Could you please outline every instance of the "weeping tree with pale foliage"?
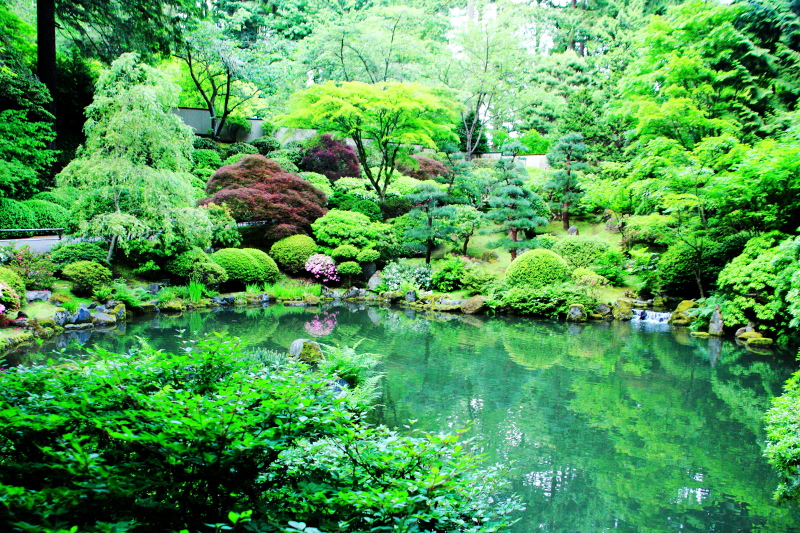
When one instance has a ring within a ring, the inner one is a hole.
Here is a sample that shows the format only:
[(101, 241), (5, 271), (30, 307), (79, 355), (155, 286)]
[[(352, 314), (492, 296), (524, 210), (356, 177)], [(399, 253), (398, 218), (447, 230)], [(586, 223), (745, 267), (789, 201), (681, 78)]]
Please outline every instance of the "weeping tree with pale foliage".
[(210, 244), (212, 225), (206, 210), (195, 207), (196, 199), (189, 172), (193, 133), (171, 110), (176, 107), (179, 89), (158, 71), (139, 62), (138, 54), (121, 55), (99, 78), (93, 103), (87, 108), (86, 143), (79, 149), (78, 156), (57, 177), (58, 187), (74, 187), (78, 192), (73, 211), (73, 229), (82, 236), (100, 238), (108, 242), (108, 261), (112, 258), (115, 248), (128, 252), (134, 247), (168, 255), (196, 246), (206, 248)]

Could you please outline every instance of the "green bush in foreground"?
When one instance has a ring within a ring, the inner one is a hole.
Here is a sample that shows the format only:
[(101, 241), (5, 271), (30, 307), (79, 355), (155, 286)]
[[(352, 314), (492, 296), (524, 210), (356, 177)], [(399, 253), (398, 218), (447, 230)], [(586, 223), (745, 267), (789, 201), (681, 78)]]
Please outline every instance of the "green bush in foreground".
[(766, 457), (779, 473), (781, 481), (775, 493), (775, 497), (780, 501), (797, 500), (800, 496), (800, 441), (797, 437), (800, 433), (800, 372), (793, 375), (786, 383), (785, 392), (782, 396), (773, 399), (771, 408), (766, 415), (767, 446), (765, 452)]
[(519, 256), (511, 263), (506, 271), (506, 279), (509, 285), (537, 288), (553, 283), (557, 283), (563, 281), (569, 276), (570, 270), (566, 261), (559, 255), (549, 250), (543, 249), (534, 249), (526, 252)]
[(249, 254), (241, 249), (229, 248), (225, 248), (215, 252), (209, 256), (211, 260), (221, 266), (225, 271), (229, 280), (244, 283), (259, 283), (263, 282), (263, 270), (256, 260)]
[[(291, 520), (323, 531), (455, 531), (476, 533), (503, 530), (513, 522), (510, 513), (521, 508), (518, 498), (505, 493), (506, 484), (499, 467), (486, 467), (453, 436), (417, 437), (363, 424), (357, 412), (350, 409), (348, 388), (342, 398), (332, 390), (331, 377), (274, 353), (244, 353), (236, 342), (212, 336), (196, 343), (190, 352), (167, 354), (146, 350), (117, 355), (101, 351), (88, 363), (13, 369), (0, 375), (0, 529), (9, 530), (22, 523), (27, 531), (135, 532), (158, 531), (208, 531), (206, 524), (224, 523), (244, 514), (250, 522), (246, 530), (268, 532), (286, 531)], [(344, 352), (333, 354), (332, 371), (371, 365), (368, 360), (358, 362)]]
[(109, 269), (98, 263), (90, 261), (80, 261), (66, 265), (61, 271), (64, 277), (72, 282), (73, 286), (73, 292), (80, 295), (91, 295), (98, 288), (111, 282), (112, 275)]
[(314, 240), (307, 235), (297, 234), (285, 238), (273, 244), (270, 250), (270, 255), (284, 271), (291, 273), (297, 273), (304, 270), (306, 262), (311, 255), (315, 253), (317, 246)]

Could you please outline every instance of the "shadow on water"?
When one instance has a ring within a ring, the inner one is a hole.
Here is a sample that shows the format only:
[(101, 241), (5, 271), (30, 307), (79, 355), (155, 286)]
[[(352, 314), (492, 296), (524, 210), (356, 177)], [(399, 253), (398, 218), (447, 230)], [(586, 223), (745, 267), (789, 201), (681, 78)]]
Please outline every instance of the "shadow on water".
[(32, 364), (48, 358), (77, 357), (90, 347), (122, 352), (145, 343), (166, 351), (180, 350), (182, 340), (219, 330), (239, 337), (250, 346), (286, 350), (293, 339), (313, 337), (326, 344), (360, 344), (358, 349), (382, 354), (385, 379), (379, 406), (373, 412), (374, 421), (401, 428), (413, 419), (415, 427), (430, 432), (450, 431), (468, 426), (475, 450), (486, 454), (489, 460), (510, 464), (514, 486), (528, 505), (514, 531), (573, 532), (800, 532), (800, 511), (775, 505), (770, 496), (778, 480), (764, 460), (762, 415), (795, 367), (792, 358), (774, 354), (752, 354), (728, 340), (692, 338), (687, 331), (660, 324), (613, 322), (581, 325), (503, 317), (442, 316), (432, 319), (410, 311), (351, 305), (312, 308), (269, 307), (262, 309), (201, 311), (132, 322), (112, 332), (63, 336), (36, 349), (9, 354), (8, 364)]

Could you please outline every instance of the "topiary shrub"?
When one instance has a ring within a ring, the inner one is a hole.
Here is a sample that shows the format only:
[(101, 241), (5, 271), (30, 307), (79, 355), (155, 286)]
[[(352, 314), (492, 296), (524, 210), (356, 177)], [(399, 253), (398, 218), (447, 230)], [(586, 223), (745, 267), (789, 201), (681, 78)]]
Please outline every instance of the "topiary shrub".
[(572, 269), (581, 268), (585, 268), (591, 265), (603, 254), (609, 250), (609, 245), (601, 241), (573, 236), (569, 236), (556, 242), (551, 249), (565, 260)]
[(436, 160), (421, 154), (415, 154), (410, 157), (416, 161), (416, 166), (409, 163), (398, 165), (398, 170), (404, 175), (420, 180), (434, 180), (439, 177), (446, 176), (451, 170), (442, 163)]
[(343, 177), (360, 177), (361, 171), (357, 155), (354, 150), (341, 141), (336, 140), (330, 135), (322, 135), (318, 142), (306, 149), (304, 155), (297, 165), (301, 170), (318, 173), (327, 177), (330, 181), (334, 182)]
[(221, 284), (227, 282), (229, 278), (224, 268), (210, 259), (209, 261), (195, 263), (189, 277), (190, 280), (199, 282), (204, 284), (208, 287), (216, 287)]
[(360, 275), (362, 273), (362, 269), (360, 265), (356, 262), (352, 261), (347, 261), (337, 265), (338, 274), (346, 276), (349, 278), (356, 275)]
[[(5, 198), (0, 199), (0, 228), (5, 229), (34, 229), (36, 226), (36, 221), (34, 213), (29, 207), (22, 202)], [(26, 232), (17, 233), (9, 232), (3, 234), (3, 238), (17, 238), (31, 236)]]
[(380, 257), (380, 253), (376, 250), (372, 249), (365, 249), (360, 251), (356, 257), (356, 261), (361, 263), (365, 263), (377, 261)]
[(30, 209), (34, 217), (34, 228), (62, 228), (67, 224), (69, 217), (69, 211), (60, 205), (48, 201), (37, 199), (31, 199), (21, 203)]
[(19, 293), (8, 285), (0, 281), (0, 315), (11, 311), (15, 311), (19, 309), (21, 304), (21, 299)]
[(244, 248), (243, 251), (252, 257), (256, 262), (261, 270), (261, 276), (260, 281), (272, 283), (276, 280), (279, 274), (279, 269), (275, 262), (268, 254), (261, 250), (253, 248)]
[(270, 135), (265, 135), (249, 142), (254, 147), (258, 150), (258, 153), (265, 156), (279, 149), (280, 147), (280, 143), (277, 139)]
[(168, 272), (180, 278), (189, 279), (194, 268), (197, 263), (204, 263), (212, 261), (202, 249), (196, 247), (179, 254), (173, 259), (167, 262), (165, 266)]
[(369, 200), (360, 200), (354, 204), (351, 208), (352, 211), (359, 212), (369, 217), (371, 221), (378, 222), (382, 220), (382, 213), (380, 207), (376, 203)]
[(26, 288), (25, 281), (14, 271), (6, 267), (0, 267), (0, 283), (3, 283), (8, 286), (21, 295), (25, 294)]
[(360, 213), (333, 209), (312, 224), (315, 237), (324, 244), (335, 247), (345, 244), (352, 244), (358, 248), (375, 247), (375, 243), (379, 240), (387, 228), (382, 224), (371, 222), (367, 216)]
[(211, 168), (216, 169), (222, 166), (222, 160), (218, 151), (207, 149), (197, 149), (192, 152), (192, 158), (194, 162), (195, 168), (199, 169), (206, 168)]
[(385, 201), (381, 207), (384, 219), (392, 219), (406, 214), (412, 210), (414, 206), (412, 204), (408, 199), (402, 197), (390, 196)]
[(353, 206), (358, 202), (361, 201), (358, 197), (348, 194), (343, 194), (339, 192), (335, 192), (333, 196), (329, 197), (329, 204), (330, 208), (335, 209), (346, 211), (350, 211)]
[(264, 272), (261, 266), (252, 255), (240, 249), (230, 248), (225, 248), (213, 253), (209, 256), (211, 260), (221, 266), (225, 271), (228, 276), (229, 281), (233, 281), (245, 284), (250, 283), (261, 283)]
[(234, 155), (239, 154), (259, 154), (258, 148), (251, 144), (244, 142), (235, 142), (228, 147), (225, 151), (225, 155), (224, 156), (226, 159)]
[(299, 273), (305, 269), (305, 264), (308, 259), (317, 250), (317, 245), (313, 239), (306, 235), (299, 234), (284, 238), (272, 245), (270, 249), (270, 255), (285, 272), (294, 273)]
[(344, 244), (336, 248), (331, 252), (331, 256), (338, 262), (351, 260), (356, 258), (359, 252), (359, 251), (355, 246), (348, 244)]
[(93, 261), (108, 266), (106, 262), (107, 250), (95, 243), (89, 242), (78, 242), (76, 243), (66, 243), (54, 248), (50, 255), (51, 259), (58, 270), (61, 270), (65, 265), (79, 261)]
[(195, 136), (193, 139), (193, 148), (197, 150), (202, 150), (206, 149), (221, 152), (223, 148), (217, 143), (210, 138)]
[(552, 250), (536, 249), (527, 251), (519, 256), (511, 263), (506, 271), (506, 280), (509, 285), (536, 288), (542, 287), (546, 285), (563, 281), (569, 276), (570, 270), (566, 261)]
[(90, 261), (78, 261), (67, 265), (61, 270), (64, 277), (72, 282), (72, 289), (75, 294), (84, 295), (91, 295), (95, 289), (110, 283), (112, 278), (112, 274), (110, 270), (104, 266), (96, 262)]
[(334, 191), (328, 178), (324, 175), (313, 172), (300, 172), (299, 175), (325, 194), (329, 199), (334, 195)]

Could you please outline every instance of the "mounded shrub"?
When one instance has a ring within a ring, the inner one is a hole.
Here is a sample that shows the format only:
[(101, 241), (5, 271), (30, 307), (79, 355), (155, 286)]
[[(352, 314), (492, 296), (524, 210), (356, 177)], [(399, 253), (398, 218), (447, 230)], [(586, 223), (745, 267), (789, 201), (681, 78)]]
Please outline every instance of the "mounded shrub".
[(332, 183), (343, 177), (360, 177), (361, 171), (357, 155), (354, 150), (341, 141), (336, 140), (330, 135), (323, 135), (316, 144), (308, 148), (297, 165), (301, 170), (325, 175)]
[(265, 281), (271, 283), (275, 281), (279, 274), (279, 270), (274, 260), (265, 252), (261, 250), (253, 248), (244, 248), (243, 251), (251, 256), (256, 262), (261, 270), (262, 274), (261, 281)]
[(195, 136), (193, 140), (193, 148), (198, 150), (205, 149), (213, 150), (218, 152), (222, 152), (222, 147), (217, 143), (210, 138)]
[(29, 208), (33, 214), (35, 223), (34, 228), (61, 228), (65, 226), (69, 218), (69, 211), (60, 205), (47, 201), (39, 199), (32, 199), (22, 202), (25, 206)]
[(265, 135), (254, 140), (249, 143), (257, 149), (259, 154), (263, 155), (267, 155), (279, 149), (280, 149), (280, 143), (277, 139), (272, 136)]
[(341, 210), (348, 211), (352, 209), (353, 205), (354, 205), (361, 200), (357, 197), (349, 194), (343, 194), (339, 192), (335, 192), (333, 196), (329, 197), (329, 207), (333, 209), (337, 209)]
[(228, 158), (234, 155), (239, 154), (259, 154), (258, 148), (251, 144), (244, 142), (237, 142), (232, 144), (226, 149), (225, 154), (225, 158)]
[(107, 251), (101, 246), (92, 242), (79, 242), (75, 243), (66, 243), (59, 246), (51, 251), (51, 259), (58, 270), (62, 269), (65, 265), (79, 261), (91, 261), (106, 265)]
[[(0, 228), (5, 229), (32, 229), (36, 227), (36, 220), (33, 211), (26, 205), (22, 202), (10, 199), (4, 198), (0, 200)], [(7, 238), (25, 237), (31, 235), (24, 233), (4, 233), (3, 236)]]
[(298, 234), (284, 238), (272, 245), (269, 253), (282, 270), (291, 273), (297, 273), (305, 270), (305, 264), (309, 257), (315, 253), (317, 245), (313, 239), (306, 235)]
[(536, 288), (563, 281), (569, 276), (570, 270), (566, 261), (560, 256), (551, 250), (535, 249), (526, 252), (514, 259), (506, 271), (506, 279), (509, 285)]
[(229, 280), (244, 283), (257, 283), (263, 281), (262, 277), (264, 273), (262, 267), (253, 256), (241, 249), (229, 248), (225, 248), (215, 252), (209, 256), (211, 260), (221, 266), (225, 271), (228, 276)]
[(348, 244), (344, 244), (336, 248), (331, 252), (331, 256), (338, 262), (350, 260), (354, 259), (357, 257), (359, 250), (355, 246)]
[(351, 208), (352, 211), (359, 212), (369, 217), (371, 221), (376, 222), (381, 221), (382, 217), (382, 213), (380, 207), (376, 203), (369, 200), (360, 200), (354, 204)]
[(299, 175), (325, 194), (329, 198), (334, 195), (334, 191), (328, 178), (324, 175), (313, 172), (300, 172)]
[(196, 168), (211, 168), (216, 169), (222, 166), (222, 160), (218, 151), (209, 149), (197, 149), (192, 152), (192, 158)]
[(45, 201), (53, 203), (65, 208), (68, 209), (73, 205), (75, 199), (73, 194), (74, 190), (69, 188), (60, 188), (58, 189), (54, 189), (50, 191), (41, 192), (33, 196), (32, 199)]
[(356, 261), (363, 263), (372, 262), (376, 261), (380, 258), (380, 254), (377, 250), (371, 249), (364, 249), (359, 252), (356, 257)]
[(209, 287), (215, 287), (228, 281), (228, 275), (223, 267), (209, 259), (207, 262), (198, 262), (193, 265), (192, 270), (190, 274), (189, 279), (197, 281), (204, 284)]
[(296, 164), (288, 157), (286, 155), (283, 150), (278, 150), (270, 154), (270, 158), (274, 161), (281, 166), (281, 168), (288, 172), (294, 173), (298, 173), (300, 171)]
[(435, 178), (447, 175), (449, 171), (448, 167), (436, 160), (421, 154), (415, 154), (410, 157), (416, 160), (417, 164), (413, 166), (410, 164), (402, 164), (398, 166), (398, 170), (404, 175), (420, 180), (434, 180)]
[(196, 247), (179, 254), (173, 259), (167, 262), (166, 266), (166, 270), (177, 277), (188, 279), (197, 263), (201, 263), (210, 262), (211, 260), (206, 252)]
[(0, 282), (5, 284), (21, 295), (26, 293), (26, 285), (23, 279), (14, 271), (6, 267), (0, 267)]
[(4, 309), (0, 313), (3, 314), (11, 311), (15, 311), (20, 308), (21, 300), (19, 293), (8, 285), (0, 281), (0, 304)]
[(360, 265), (356, 262), (352, 261), (347, 261), (338, 265), (337, 267), (339, 274), (350, 276), (362, 274), (362, 269)]
[(609, 250), (609, 245), (603, 242), (594, 239), (590, 239), (572, 236), (568, 236), (556, 242), (551, 249), (565, 260), (572, 269), (585, 268), (593, 264), (597, 258)]
[(334, 281), (339, 281), (338, 272), (336, 265), (332, 258), (323, 254), (313, 254), (306, 262), (305, 267), (306, 271), (313, 275), (317, 280), (323, 283)]
[(95, 289), (110, 283), (112, 278), (112, 274), (110, 270), (104, 266), (96, 262), (90, 261), (78, 261), (67, 265), (62, 269), (62, 273), (65, 278), (71, 281), (73, 285), (72, 289), (74, 293), (81, 295), (91, 295)]

